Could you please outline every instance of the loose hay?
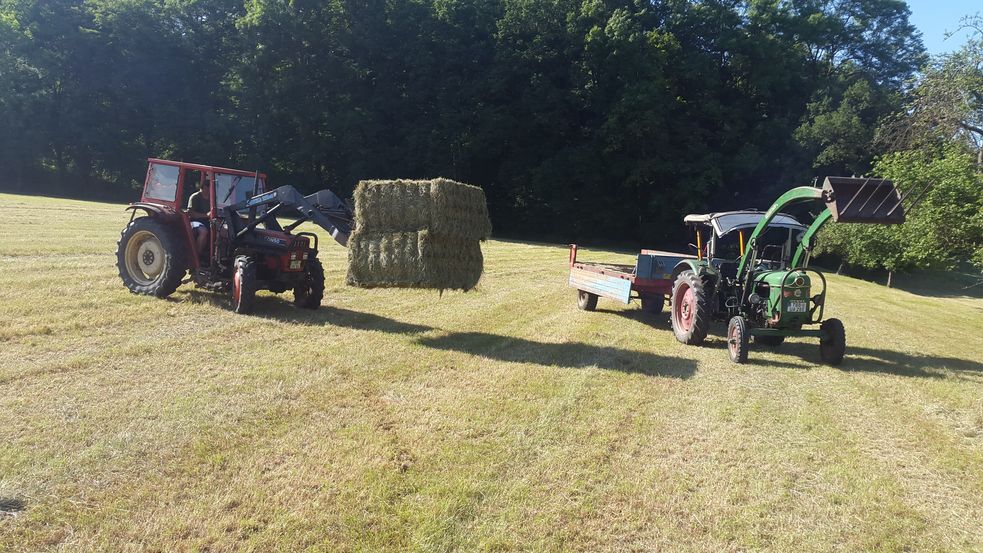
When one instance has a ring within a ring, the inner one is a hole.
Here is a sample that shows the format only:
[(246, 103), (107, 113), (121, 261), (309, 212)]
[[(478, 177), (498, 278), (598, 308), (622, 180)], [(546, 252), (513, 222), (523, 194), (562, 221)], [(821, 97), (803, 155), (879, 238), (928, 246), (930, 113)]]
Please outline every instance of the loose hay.
[(476, 286), (484, 269), (479, 241), (490, 237), (491, 225), (483, 189), (443, 179), (424, 181), (362, 181), (355, 190), (356, 229), (349, 240), (349, 263), (348, 284), (363, 287), (403, 287), (470, 290)]

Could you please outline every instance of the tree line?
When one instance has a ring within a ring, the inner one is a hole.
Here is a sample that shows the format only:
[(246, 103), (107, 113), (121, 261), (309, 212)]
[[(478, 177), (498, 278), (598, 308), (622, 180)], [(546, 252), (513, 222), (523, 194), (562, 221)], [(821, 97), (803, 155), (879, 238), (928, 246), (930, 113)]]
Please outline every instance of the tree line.
[(445, 176), (484, 187), (498, 234), (547, 240), (662, 245), (684, 238), (683, 213), (765, 206), (783, 190), (826, 174), (865, 175), (889, 148), (877, 137), (883, 123), (909, 107), (916, 77), (928, 60), (905, 1), (891, 0), (0, 0), (0, 185), (9, 190), (132, 200), (149, 156), (262, 170), (271, 174), (271, 182), (311, 190), (327, 187), (346, 196), (361, 178)]

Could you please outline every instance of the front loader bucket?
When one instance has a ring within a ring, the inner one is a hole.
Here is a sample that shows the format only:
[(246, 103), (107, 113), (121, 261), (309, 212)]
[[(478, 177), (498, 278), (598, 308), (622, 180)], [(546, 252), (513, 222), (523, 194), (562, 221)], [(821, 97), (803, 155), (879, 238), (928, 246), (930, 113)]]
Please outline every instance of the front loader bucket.
[(905, 211), (902, 205), (903, 199), (892, 181), (883, 179), (838, 177), (827, 177), (823, 187), (823, 198), (831, 212), (834, 221), (846, 223), (885, 224), (900, 224), (905, 222)]

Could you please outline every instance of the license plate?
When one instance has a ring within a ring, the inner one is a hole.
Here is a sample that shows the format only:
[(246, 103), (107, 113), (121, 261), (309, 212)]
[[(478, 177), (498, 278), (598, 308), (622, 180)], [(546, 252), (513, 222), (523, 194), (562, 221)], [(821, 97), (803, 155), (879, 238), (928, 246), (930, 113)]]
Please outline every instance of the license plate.
[(291, 261), (289, 266), (291, 270), (299, 270), (301, 267), (301, 261), (297, 260), (299, 261)]
[(793, 313), (804, 313), (808, 311), (808, 301), (804, 300), (792, 300), (788, 302), (788, 312)]

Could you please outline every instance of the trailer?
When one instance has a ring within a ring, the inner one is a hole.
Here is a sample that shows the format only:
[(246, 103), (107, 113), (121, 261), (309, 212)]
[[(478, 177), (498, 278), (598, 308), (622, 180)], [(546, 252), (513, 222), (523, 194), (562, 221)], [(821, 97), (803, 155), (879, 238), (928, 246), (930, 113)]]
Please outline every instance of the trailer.
[(620, 302), (627, 305), (633, 299), (640, 300), (642, 309), (648, 313), (656, 314), (662, 311), (671, 292), (674, 280), (673, 269), (685, 260), (697, 258), (692, 255), (654, 250), (643, 250), (638, 254), (635, 265), (626, 265), (578, 261), (578, 245), (572, 244), (570, 248), (569, 262), (570, 270), (568, 284), (578, 291), (578, 307), (583, 310), (592, 311), (596, 309), (598, 299), (602, 297)]

